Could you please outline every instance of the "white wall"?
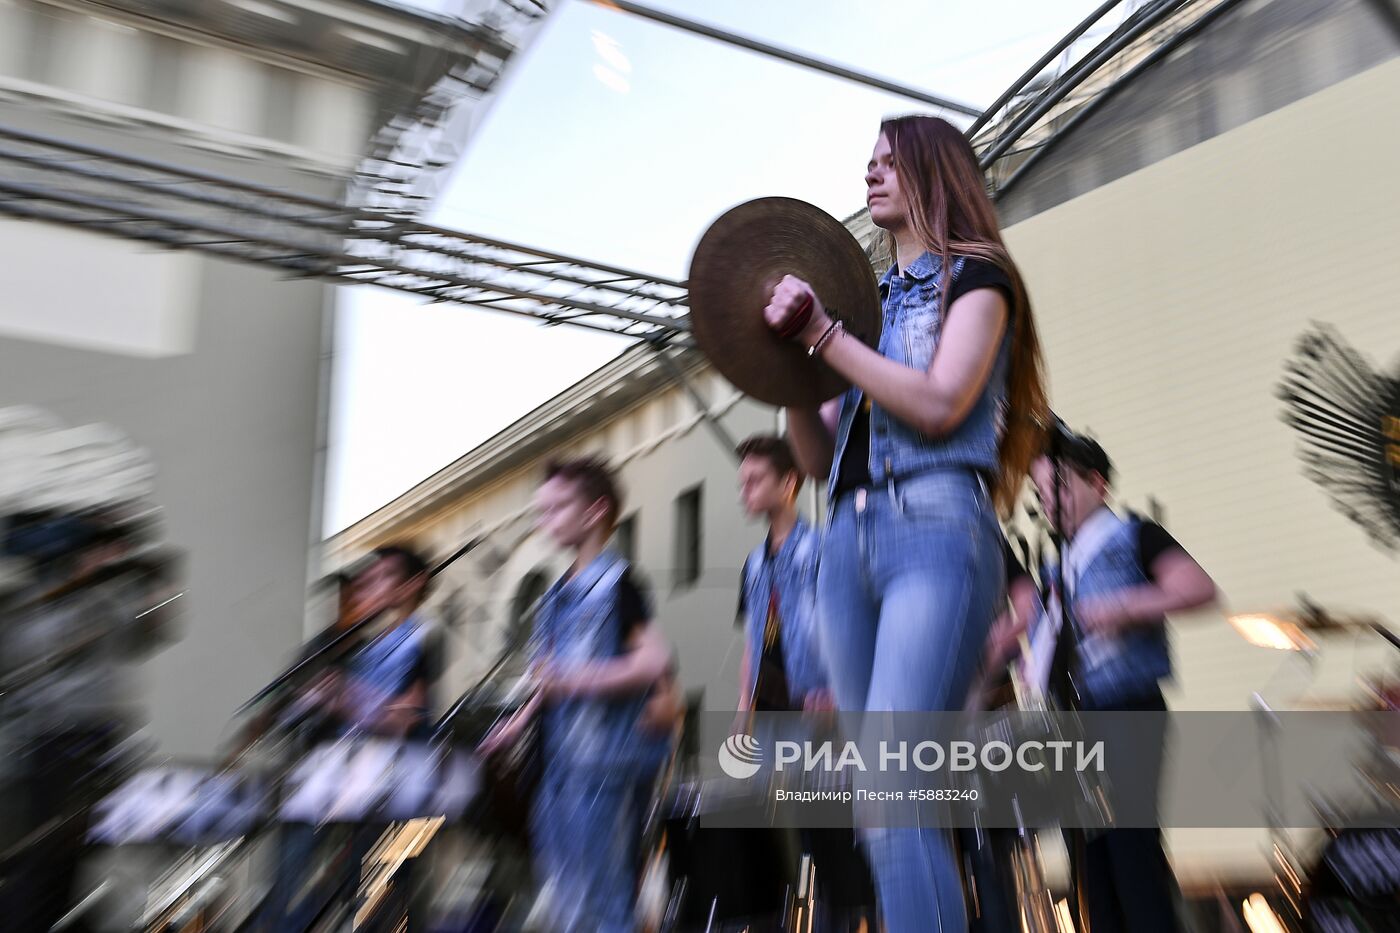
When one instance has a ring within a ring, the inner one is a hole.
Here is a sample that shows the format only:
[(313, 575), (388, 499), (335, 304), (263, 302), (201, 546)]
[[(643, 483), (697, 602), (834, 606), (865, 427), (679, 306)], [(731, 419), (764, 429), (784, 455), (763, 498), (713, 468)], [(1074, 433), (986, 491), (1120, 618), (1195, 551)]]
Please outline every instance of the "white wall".
[(59, 345), (153, 358), (186, 354), (193, 349), (196, 335), (199, 259), (194, 255), (140, 248), (122, 241), (77, 232), (68, 228), (0, 218), (0, 242), (6, 245), (0, 268), (0, 335), (43, 341)]
[[(108, 422), (150, 452), (157, 474), (155, 499), (167, 514), (169, 544), (187, 552), (189, 590), (180, 640), (146, 663), (142, 672), (153, 733), (170, 754), (203, 755), (212, 752), (235, 709), (289, 660), (301, 640), (310, 534), (318, 489), (317, 414), (326, 286), (239, 264), (162, 251), (65, 227), (0, 220), (0, 405), (27, 404), (46, 408), (67, 424)], [(122, 146), (152, 146), (152, 139), (119, 138), (0, 104), (0, 122)], [(307, 185), (306, 178), (281, 177), (284, 184)]]
[[(1282, 422), (1275, 392), (1297, 338), (1314, 320), (1331, 323), (1375, 364), (1391, 372), (1400, 353), (1400, 271), (1395, 206), (1400, 203), (1400, 123), (1385, 117), (1400, 108), (1400, 62), (1390, 62), (1013, 226), (1007, 236), (1036, 303), (1057, 409), (1071, 424), (1092, 429), (1119, 466), (1121, 499), (1142, 511), (1151, 495), (1165, 506), (1167, 526), (1217, 579), (1231, 608), (1245, 612), (1289, 607), (1300, 589), (1330, 608), (1375, 611), (1400, 624), (1400, 570), (1395, 557), (1378, 551), (1302, 472), (1293, 431)], [(1174, 632), (1180, 686), (1170, 698), (1178, 709), (1245, 709), (1252, 691), (1264, 689), (1277, 704), (1349, 695), (1359, 673), (1395, 667), (1394, 655), (1333, 639), (1315, 676), (1277, 653), (1246, 646), (1217, 615), (1183, 623)], [(1179, 833), (1172, 838), (1187, 875), (1257, 852), (1258, 835)]]

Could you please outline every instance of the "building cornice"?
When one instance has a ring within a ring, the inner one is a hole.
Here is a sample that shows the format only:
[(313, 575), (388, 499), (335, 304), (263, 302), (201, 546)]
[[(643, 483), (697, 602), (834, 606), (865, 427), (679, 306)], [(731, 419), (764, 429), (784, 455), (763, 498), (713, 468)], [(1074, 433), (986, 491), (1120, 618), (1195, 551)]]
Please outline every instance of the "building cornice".
[(465, 57), (486, 52), (504, 59), (514, 48), (498, 30), (372, 0), (343, 0), (333, 3), (317, 0), (42, 0), (49, 5), (93, 13), (166, 32), (179, 30), (191, 38), (241, 44), (284, 59), (292, 59), (375, 82), (385, 78), (365, 73), (364, 63), (355, 53), (398, 47), (406, 64), (434, 50)]

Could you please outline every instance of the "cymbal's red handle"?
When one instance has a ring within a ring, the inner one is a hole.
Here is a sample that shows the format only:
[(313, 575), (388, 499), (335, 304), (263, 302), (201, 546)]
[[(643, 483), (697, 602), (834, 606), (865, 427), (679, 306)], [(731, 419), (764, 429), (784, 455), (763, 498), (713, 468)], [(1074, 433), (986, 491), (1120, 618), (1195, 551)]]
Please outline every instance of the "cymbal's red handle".
[(794, 337), (802, 331), (810, 320), (814, 305), (813, 297), (809, 294), (790, 320), (777, 334), (786, 340)]

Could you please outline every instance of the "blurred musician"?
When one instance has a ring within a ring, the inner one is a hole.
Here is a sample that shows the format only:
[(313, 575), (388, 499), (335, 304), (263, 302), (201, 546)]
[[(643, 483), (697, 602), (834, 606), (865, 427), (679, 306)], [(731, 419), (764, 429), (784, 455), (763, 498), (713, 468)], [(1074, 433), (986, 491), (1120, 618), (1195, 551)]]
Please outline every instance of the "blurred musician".
[(338, 707), (344, 731), (394, 737), (425, 737), (431, 722), (431, 686), (440, 672), (441, 650), (437, 631), (419, 611), (428, 593), (429, 569), (423, 557), (407, 547), (395, 545), (376, 549), (368, 566), (356, 577), (354, 599), (368, 614), (381, 616), (378, 632), (349, 658), (344, 671), (344, 683)]
[[(796, 503), (803, 479), (786, 440), (774, 435), (754, 435), (738, 446), (740, 501), (749, 517), (766, 519), (767, 537), (750, 553), (742, 568), (739, 611), (745, 622), (745, 650), (742, 658), (738, 707), (742, 719), (750, 723), (755, 712), (824, 711), (835, 709), (821, 652), (817, 625), (816, 584), (819, 535), (798, 513)], [(848, 829), (806, 829), (799, 834), (801, 847), (814, 858), (830, 930), (856, 930), (875, 899), (866, 861), (855, 846), (854, 834)], [(795, 874), (801, 862), (798, 853), (788, 852), (787, 874)]]
[[(347, 652), (336, 652), (299, 705), (314, 705), (319, 716), (310, 731), (312, 736), (425, 738), (431, 722), (432, 686), (442, 668), (439, 632), (419, 611), (428, 591), (428, 564), (416, 551), (402, 545), (377, 548), (356, 574), (342, 578), (337, 622), (310, 642), (303, 652), (303, 659), (318, 652), (358, 621), (370, 618), (370, 632)], [(316, 899), (299, 896), (317, 848), (326, 837), (310, 825), (290, 824), (283, 826), (277, 876), (263, 913), (266, 928), (284, 933), (303, 933), (326, 905)], [(358, 887), (361, 864), (380, 834), (377, 828), (355, 829), (346, 874), (340, 879), (341, 895), (352, 896)], [(410, 930), (416, 919), (405, 898), (397, 905), (409, 913)], [(395, 886), (400, 894), (410, 886), (406, 875)]]
[(91, 808), (109, 774), (112, 751), (138, 725), (131, 663), (158, 644), (175, 606), (175, 566), (164, 552), (152, 549), (155, 529), (146, 516), (137, 519), (113, 511), (69, 510), (11, 516), (0, 552), (29, 569), (0, 600), (0, 652), (6, 687), (2, 698), (9, 777), (3, 795), (4, 845), (0, 909), (6, 931), (47, 931), (71, 906)]
[(741, 661), (739, 712), (788, 711), (834, 707), (820, 650), (816, 618), (817, 534), (797, 512), (796, 501), (803, 479), (785, 439), (770, 435), (754, 435), (739, 445), (737, 452), (741, 458), (739, 477), (741, 503), (750, 518), (764, 518), (769, 526), (765, 540), (749, 554), (742, 569), (739, 611), (745, 623), (745, 650)]
[(670, 731), (664, 715), (658, 726), (649, 726), (650, 697), (664, 696), (671, 660), (666, 641), (652, 620), (651, 605), (627, 560), (607, 546), (621, 507), (621, 496), (611, 470), (600, 460), (580, 459), (551, 464), (536, 498), (540, 527), (575, 558), (568, 571), (547, 591), (537, 610), (531, 651), (537, 694), (522, 710), (487, 737), (481, 748), (487, 755), (519, 740), (528, 723), (538, 715), (544, 771), (531, 816), (531, 843), (536, 879), (541, 888), (540, 908), (548, 915), (543, 927), (557, 933), (617, 933), (634, 930), (642, 821), (640, 786), (650, 785), (670, 752)]
[[(1064, 536), (1063, 577), (1066, 594), (1058, 593), (1059, 568), (1047, 566), (1041, 576), (1051, 589), (1045, 606), (1038, 607), (1029, 628), (1030, 655), (1022, 668), (1028, 689), (1043, 693), (1055, 685), (1075, 690), (1082, 711), (1133, 711), (1163, 713), (1168, 709), (1159, 683), (1173, 675), (1165, 616), (1208, 606), (1217, 598), (1214, 582), (1198, 563), (1157, 523), (1119, 516), (1106, 504), (1114, 468), (1100, 444), (1087, 437), (1072, 434), (1059, 443), (1060, 470), (1047, 454), (1035, 460), (1031, 472), (1046, 516)], [(1162, 849), (1159, 828), (1111, 830), (1091, 838), (1085, 849), (1084, 884), (1090, 923), (1095, 933), (1178, 931), (1169, 864)], [(1067, 595), (1076, 636), (1067, 678), (1053, 677), (1065, 615), (1059, 607)], [(1144, 720), (1143, 728), (1152, 728), (1159, 718)], [(1160, 774), (1160, 757), (1151, 773)]]

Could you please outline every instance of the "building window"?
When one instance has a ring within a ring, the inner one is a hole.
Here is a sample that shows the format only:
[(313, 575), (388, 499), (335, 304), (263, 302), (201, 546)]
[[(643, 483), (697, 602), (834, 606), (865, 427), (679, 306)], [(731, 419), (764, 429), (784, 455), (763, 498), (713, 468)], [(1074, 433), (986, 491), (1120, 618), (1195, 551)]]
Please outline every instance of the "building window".
[(673, 562), (675, 588), (693, 586), (699, 579), (702, 569), (702, 488), (697, 486), (682, 493), (675, 501), (675, 534)]
[(630, 563), (636, 564), (636, 556), (637, 514), (635, 512), (618, 523), (613, 536), (613, 543), (616, 550)]

